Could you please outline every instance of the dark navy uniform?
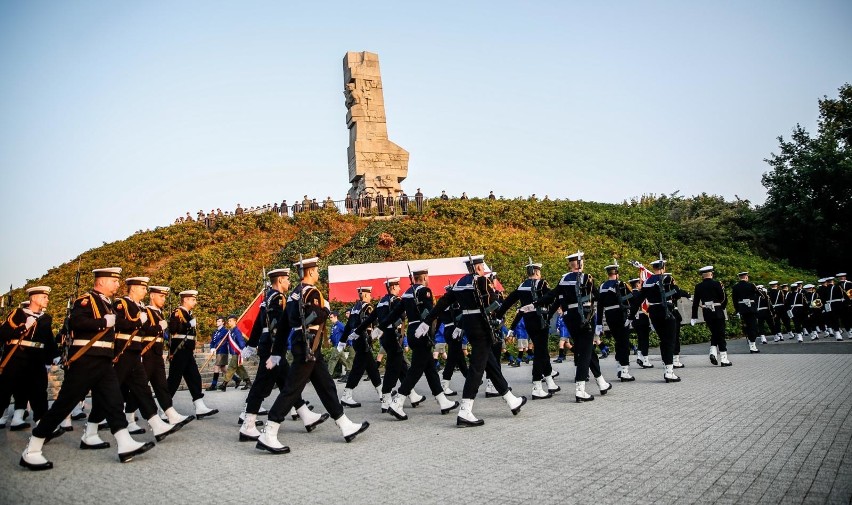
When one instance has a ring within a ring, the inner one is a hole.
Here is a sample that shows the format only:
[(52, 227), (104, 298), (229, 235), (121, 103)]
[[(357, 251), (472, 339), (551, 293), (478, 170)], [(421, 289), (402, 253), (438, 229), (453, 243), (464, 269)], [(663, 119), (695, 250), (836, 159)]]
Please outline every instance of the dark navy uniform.
[[(630, 312), (633, 316), (629, 316), (631, 320), (631, 327), (635, 331), (637, 338), (637, 363), (644, 368), (653, 368), (653, 366), (648, 358), (650, 341), (650, 334), (651, 328), (649, 315), (642, 307), (642, 302), (639, 296), (641, 287), (637, 287), (631, 291), (632, 296), (630, 300)], [(638, 282), (637, 286), (642, 286)]]
[(601, 284), (599, 288), (599, 298), (597, 306), (597, 316), (598, 324), (606, 323), (615, 341), (615, 358), (621, 366), (628, 366), (630, 350), (627, 325), (629, 321), (630, 305), (633, 296), (625, 283), (617, 279), (610, 279)]
[[(144, 324), (141, 319), (141, 314), (145, 314), (147, 323), (147, 313), (142, 306), (128, 297), (115, 299), (114, 308), (117, 317), (115, 326), (116, 334), (114, 363), (118, 380), (122, 388), (126, 404), (125, 413), (134, 413), (138, 407), (144, 419), (148, 420), (157, 414), (157, 407), (153, 398), (141, 357)], [(92, 416), (89, 421), (98, 423), (101, 419)]]
[[(531, 311), (523, 313), (520, 317), (516, 316), (513, 325), (513, 329), (523, 318), (524, 327), (533, 343), (535, 349), (532, 376), (534, 382), (541, 381), (546, 376), (551, 376), (552, 370), (548, 349), (549, 327), (546, 307), (540, 306)], [(533, 305), (547, 294), (550, 290), (546, 280), (529, 278), (520, 284), (518, 288), (508, 295), (505, 300), (495, 312), (495, 317), (501, 320), (510, 308), (519, 302), (521, 306)]]
[(801, 284), (795, 283), (790, 286), (790, 292), (786, 294), (785, 301), (785, 305), (786, 311), (792, 322), (794, 332), (800, 337), (808, 318), (808, 305), (805, 305), (804, 294), (801, 290)]
[[(378, 369), (378, 365), (373, 356), (371, 329), (369, 324), (359, 334), (358, 338), (352, 341), (352, 346), (355, 353), (352, 368), (346, 383), (346, 388), (353, 389), (359, 384), (365, 372), (375, 388), (381, 385), (381, 376)], [(347, 336), (360, 326), (362, 320), (370, 317), (376, 309), (370, 304), (360, 300), (349, 310), (349, 316), (343, 335)]]
[(741, 316), (745, 333), (750, 343), (751, 352), (756, 352), (756, 347), (753, 347), (758, 334), (757, 321), (757, 303), (760, 296), (755, 285), (747, 280), (741, 280), (732, 287), (732, 300), (735, 312)]
[(847, 298), (843, 289), (837, 285), (831, 283), (819, 286), (817, 289), (820, 298), (823, 302), (823, 312), (822, 316), (827, 332), (833, 332), (838, 340), (842, 340), (842, 336), (840, 333), (840, 324), (844, 309), (846, 308)]
[[(804, 326), (806, 331), (811, 333), (811, 338), (814, 339), (818, 338), (818, 334), (824, 322), (823, 318), (824, 314), (824, 301), (820, 296), (819, 291), (807, 289), (808, 284), (802, 293), (803, 303), (806, 308), (807, 312), (805, 319)], [(822, 302), (823, 308), (817, 305)]]
[(145, 310), (148, 316), (148, 320), (141, 330), (142, 338), (142, 349), (140, 353), (145, 372), (158, 402), (164, 412), (174, 405), (168, 386), (165, 363), (163, 356), (164, 348), (164, 330), (160, 323), (166, 318), (160, 309), (152, 305), (148, 305)]
[[(293, 356), (293, 362), (290, 367), (283, 392), (277, 397), (268, 414), (269, 420), (276, 423), (282, 422), (290, 410), (303, 402), (302, 393), (308, 382), (312, 384), (323, 405), (331, 417), (336, 420), (345, 414), (337, 396), (336, 387), (330, 375), (317, 339), (322, 339), (321, 331), (330, 313), (325, 306), (325, 299), (315, 286), (300, 282), (288, 297), (281, 318), (287, 319), (278, 323), (279, 328), (289, 327), (293, 329), (289, 334), (290, 345)], [(278, 333), (272, 356), (283, 356), (283, 350), (277, 343), (283, 335)], [(300, 304), (303, 308), (305, 320), (309, 322), (307, 327), (308, 335), (303, 334)], [(286, 360), (282, 359), (278, 366)]]
[(474, 399), (482, 382), (483, 374), (491, 381), (494, 387), (501, 396), (509, 392), (509, 387), (500, 369), (500, 365), (491, 348), (495, 332), (482, 312), (480, 301), (487, 307), (497, 299), (497, 294), (487, 277), (475, 274), (466, 274), (438, 302), (424, 321), (429, 325), (452, 305), (458, 304), (462, 314), (461, 327), (466, 335), (471, 346), (469, 368), (462, 394), (463, 399)]
[(632, 318), (636, 316), (643, 301), (648, 301), (648, 313), (650, 321), (657, 333), (660, 341), (660, 349), (662, 360), (666, 366), (673, 366), (673, 361), (677, 320), (674, 315), (676, 309), (672, 297), (677, 293), (671, 282), (671, 276), (655, 274), (649, 277), (641, 286), (631, 313)]
[(721, 283), (713, 278), (706, 278), (695, 286), (692, 307), (692, 320), (697, 319), (699, 306), (701, 308), (704, 320), (711, 334), (711, 345), (717, 348), (719, 352), (727, 352), (727, 348), (725, 335), (726, 321), (725, 317), (728, 299)]
[[(10, 399), (14, 394), (16, 406), (21, 403), (23, 409), (29, 401), (35, 421), (39, 421), (48, 410), (47, 389), (47, 374), (44, 367), (59, 355), (52, 329), (52, 320), (50, 315), (44, 312), (35, 313), (26, 308), (16, 308), (9, 315), (0, 327), (0, 348), (4, 349), (0, 357), (0, 362), (3, 366), (0, 376), (0, 406), (5, 409), (9, 404)], [(35, 322), (28, 330), (25, 323), (29, 317), (35, 318)]]
[(407, 321), (407, 341), (412, 352), (409, 369), (398, 391), (403, 396), (408, 396), (417, 382), (424, 374), (432, 394), (436, 396), (443, 392), (432, 351), (433, 344), (430, 335), (415, 337), (415, 331), (426, 315), (432, 310), (434, 303), (431, 289), (420, 284), (412, 284), (401, 297), (401, 302), (393, 307), (386, 316), (379, 320), (379, 325), (385, 327), (394, 323), (405, 313)]
[(762, 337), (765, 335), (763, 331), (764, 326), (768, 327), (770, 334), (780, 334), (780, 326), (779, 326), (775, 311), (772, 305), (772, 301), (766, 291), (758, 290), (759, 295), (758, 300), (757, 314), (758, 322), (758, 332)]
[(114, 327), (108, 327), (104, 316), (114, 313), (111, 300), (97, 290), (91, 290), (74, 301), (70, 317), (70, 326), (73, 336), (68, 358), (73, 358), (93, 340), (92, 345), (67, 366), (63, 382), (55, 402), (32, 432), (34, 437), (44, 438), (50, 435), (63, 419), (67, 417), (78, 403), (84, 399), (90, 390), (92, 394), (92, 408), (90, 419), (106, 419), (112, 433), (126, 429), (128, 424), (123, 412), (123, 397), (112, 361), (115, 334)]
[[(282, 359), (280, 363), (270, 370), (264, 365), (272, 353), (282, 357), (286, 353), (288, 340), (291, 331), (289, 319), (286, 315), (284, 294), (272, 287), (266, 290), (260, 311), (251, 331), (247, 346), (257, 348), (257, 354), (259, 362), (256, 374), (255, 380), (252, 384), (246, 399), (247, 404), (245, 410), (247, 414), (258, 414), (262, 403), (271, 393), (273, 388), (277, 386), (280, 394), (284, 391), (290, 366), (286, 359)], [(300, 396), (294, 405), (296, 409), (300, 408), (305, 402)]]
[(168, 381), (169, 391), (173, 397), (176, 392), (183, 378), (193, 401), (204, 398), (201, 388), (201, 376), (194, 355), (196, 335), (195, 319), (191, 311), (183, 307), (178, 307), (171, 314), (168, 326), (170, 336), (169, 341), (169, 364)]
[(779, 335), (778, 341), (782, 338), (780, 335), (781, 325), (783, 325), (785, 332), (790, 333), (791, 331), (791, 320), (787, 313), (785, 302), (785, 294), (783, 290), (779, 289), (777, 285), (772, 285), (768, 291), (769, 302), (777, 319), (776, 325)]
[[(406, 368), (402, 344), (402, 337), (397, 329), (401, 324), (401, 320), (395, 320), (386, 324), (377, 326), (381, 330), (380, 345), (385, 351), (387, 361), (382, 386), (382, 395), (389, 395), (399, 380), (403, 380)], [(402, 302), (398, 297), (389, 293), (380, 299), (375, 309), (367, 317), (363, 317), (354, 332), (360, 334), (364, 332), (373, 324), (383, 319)]]
[[(449, 305), (444, 312), (439, 315), (439, 320), (444, 326), (444, 334), (447, 347), (447, 357), (442, 375), (443, 381), (449, 381), (457, 367), (464, 378), (467, 378), (469, 369), (463, 352), (462, 337), (455, 338), (454, 334), (461, 320), (461, 312), (459, 304), (456, 302)], [(446, 288), (447, 292), (452, 290), (452, 286)]]
[(599, 296), (598, 288), (589, 274), (578, 271), (564, 274), (558, 285), (541, 299), (536, 305), (543, 306), (549, 306), (557, 303), (563, 310), (563, 320), (569, 332), (574, 343), (573, 349), (576, 366), (575, 382), (584, 382), (589, 380), (589, 372), (590, 368), (595, 378), (601, 377), (601, 372), (597, 354), (593, 352), (595, 305)]

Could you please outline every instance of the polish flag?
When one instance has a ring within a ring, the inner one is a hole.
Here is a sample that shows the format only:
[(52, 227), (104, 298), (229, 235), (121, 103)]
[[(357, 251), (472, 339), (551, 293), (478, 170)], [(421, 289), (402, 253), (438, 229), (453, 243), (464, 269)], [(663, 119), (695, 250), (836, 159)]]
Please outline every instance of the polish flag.
[[(454, 283), (469, 272), (464, 262), (468, 256), (447, 258), (425, 259), (406, 261), (371, 263), (348, 265), (335, 265), (329, 266), (329, 299), (344, 302), (354, 302), (358, 300), (357, 288), (368, 286), (372, 287), (373, 297), (377, 299), (387, 293), (384, 284), (387, 278), (400, 277), (401, 294), (410, 287), (409, 268), (413, 271), (427, 268), (429, 272), (429, 286), (437, 299), (444, 293), (444, 287), (450, 283)], [(491, 272), (490, 268), (485, 264), (485, 272)], [(495, 283), (498, 289), (502, 289), (499, 283)]]
[(250, 337), (253, 325), (259, 314), (261, 304), (263, 300), (264, 290), (261, 290), (248, 307), (237, 320), (237, 327), (244, 336), (246, 340)]

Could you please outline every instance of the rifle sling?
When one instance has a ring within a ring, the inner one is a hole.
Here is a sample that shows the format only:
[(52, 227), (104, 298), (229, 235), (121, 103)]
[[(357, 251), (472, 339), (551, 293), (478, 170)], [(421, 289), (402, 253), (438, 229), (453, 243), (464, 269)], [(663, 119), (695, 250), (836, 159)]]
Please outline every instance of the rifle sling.
[(73, 356), (69, 358), (66, 364), (66, 367), (70, 366), (74, 362), (78, 359), (110, 330), (110, 328), (106, 328), (108, 329), (103, 330), (90, 339), (88, 343), (75, 353)]

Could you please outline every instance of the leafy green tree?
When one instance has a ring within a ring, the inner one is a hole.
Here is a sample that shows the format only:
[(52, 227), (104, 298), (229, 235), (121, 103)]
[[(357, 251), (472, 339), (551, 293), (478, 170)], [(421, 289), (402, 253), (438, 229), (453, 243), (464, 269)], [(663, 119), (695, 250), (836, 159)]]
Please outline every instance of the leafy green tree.
[(773, 169), (763, 175), (762, 182), (768, 193), (766, 204), (759, 209), (766, 227), (767, 240), (777, 255), (788, 258), (793, 265), (809, 268), (815, 268), (823, 274), (833, 275), (839, 269), (848, 269), (852, 243), (849, 226), (852, 221), (852, 86), (847, 83), (839, 89), (839, 96), (835, 99), (824, 97), (819, 102), (820, 115), (817, 134), (813, 137), (800, 125), (796, 125), (789, 140), (779, 137), (779, 153), (772, 153), (770, 158), (765, 160)]

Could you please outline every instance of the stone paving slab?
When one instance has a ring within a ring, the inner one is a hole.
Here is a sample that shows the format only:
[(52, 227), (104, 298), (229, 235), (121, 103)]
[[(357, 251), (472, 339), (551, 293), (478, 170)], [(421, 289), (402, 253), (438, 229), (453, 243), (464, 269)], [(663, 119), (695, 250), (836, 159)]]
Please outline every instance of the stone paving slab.
[[(354, 421), (370, 420), (371, 428), (348, 445), (331, 420), (308, 435), (298, 421), (285, 421), (278, 436), (293, 452), (277, 457), (255, 450), (252, 443), (238, 443), (236, 418), (243, 406), (245, 391), (208, 392), (206, 402), (222, 411), (213, 418), (194, 422), (129, 464), (119, 464), (114, 449), (81, 452), (77, 447), (83, 423), (75, 422), (75, 430), (45, 445), (45, 453), (56, 465), (52, 471), (33, 473), (17, 466), (29, 433), (0, 431), (0, 503), (104, 504), (203, 503), (218, 501), (330, 504), (385, 503), (576, 503), (849, 503), (852, 498), (852, 357), (848, 354), (736, 354), (732, 368), (714, 368), (702, 354), (683, 356), (682, 383), (664, 384), (659, 356), (652, 356), (657, 368), (633, 371), (638, 381), (614, 384), (613, 390), (602, 398), (592, 385), (593, 403), (573, 403), (573, 364), (555, 364), (563, 390), (552, 399), (528, 403), (518, 416), (512, 416), (502, 399), (477, 398), (473, 411), (487, 422), (482, 428), (457, 429), (454, 414), (442, 416), (431, 398), (417, 409), (407, 408), (410, 420), (401, 422), (380, 413), (375, 392), (363, 381), (354, 394), (364, 407), (346, 411)], [(517, 393), (529, 395), (531, 366), (503, 370)], [(177, 393), (176, 408), (187, 413), (192, 405), (186, 391)], [(614, 360), (603, 360), (605, 375), (612, 381)], [(304, 396), (323, 411), (310, 386)], [(451, 382), (454, 389), (462, 388), (460, 375)], [(417, 389), (426, 394), (425, 380)]]

